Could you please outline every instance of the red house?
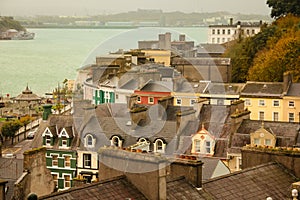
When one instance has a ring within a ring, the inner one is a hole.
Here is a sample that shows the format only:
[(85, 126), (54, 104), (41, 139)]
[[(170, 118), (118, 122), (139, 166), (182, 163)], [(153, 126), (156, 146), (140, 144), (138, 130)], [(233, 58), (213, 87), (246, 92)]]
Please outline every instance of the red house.
[(172, 88), (173, 83), (171, 82), (157, 81), (155, 82), (151, 80), (152, 81), (147, 82), (142, 88), (134, 91), (134, 94), (137, 95), (137, 102), (138, 104), (147, 105), (154, 105), (158, 103), (158, 99), (163, 98), (161, 97), (171, 96), (171, 94), (173, 87)]

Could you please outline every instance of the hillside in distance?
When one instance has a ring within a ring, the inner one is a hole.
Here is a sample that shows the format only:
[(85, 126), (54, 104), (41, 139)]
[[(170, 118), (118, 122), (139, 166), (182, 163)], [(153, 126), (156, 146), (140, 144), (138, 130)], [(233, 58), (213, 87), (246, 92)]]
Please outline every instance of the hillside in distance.
[(207, 26), (213, 24), (228, 24), (230, 18), (232, 18), (236, 21), (260, 21), (269, 22), (273, 20), (269, 16), (265, 15), (256, 15), (234, 14), (227, 12), (199, 13), (185, 13), (177, 11), (178, 12), (164, 12), (161, 10), (149, 10), (139, 9), (136, 11), (132, 11), (124, 13), (106, 15), (84, 16), (46, 16), (24, 17), (18, 17), (18, 19), (23, 25), (28, 26), (56, 25), (71, 26), (85, 25), (88, 26), (103, 26), (114, 23), (120, 25), (124, 24), (126, 26), (139, 26), (143, 24), (151, 26), (187, 26), (185, 27), (194, 26)]

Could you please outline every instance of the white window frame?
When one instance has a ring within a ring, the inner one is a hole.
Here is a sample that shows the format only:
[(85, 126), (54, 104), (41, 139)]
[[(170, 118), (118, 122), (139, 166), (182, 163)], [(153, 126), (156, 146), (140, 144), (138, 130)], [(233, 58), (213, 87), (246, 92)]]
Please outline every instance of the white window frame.
[[(55, 187), (58, 187), (58, 185), (59, 173), (53, 172), (51, 172), (51, 174), (53, 178), (53, 182), (55, 183)], [(54, 175), (58, 176), (57, 177), (57, 179), (54, 179)]]
[[(258, 114), (259, 121), (260, 120), (264, 121), (265, 119), (265, 112), (264, 111), (259, 111)], [(263, 114), (263, 119), (261, 118), (261, 114)]]
[[(155, 143), (154, 144), (154, 148), (155, 152), (164, 153), (165, 151), (165, 147), (166, 145), (162, 139), (156, 139)], [(159, 145), (160, 142), (161, 145)]]
[[(273, 100), (273, 107), (279, 107), (280, 105), (280, 101), (278, 100)], [(278, 106), (277, 104), (278, 102)]]
[[(63, 173), (62, 176), (63, 174), (64, 185), (64, 189), (68, 189), (71, 188), (71, 182), (72, 178), (71, 174), (69, 174)], [(67, 182), (65, 176), (69, 176), (70, 178), (69, 182), (68, 180)], [(69, 183), (69, 187), (66, 186), (67, 183)]]
[(290, 108), (294, 108), (295, 106), (295, 102), (292, 100), (291, 99), (288, 103), (288, 105)]
[(245, 99), (245, 106), (251, 106), (251, 99)]
[(154, 104), (154, 97), (148, 97), (148, 104)]
[(293, 113), (288, 113), (288, 118), (289, 122), (295, 122), (295, 114)]
[(265, 101), (265, 100), (260, 99), (258, 103), (259, 106), (266, 106)]
[(210, 154), (211, 152), (211, 141), (205, 141), (205, 149), (206, 153)]
[(51, 135), (46, 135), (44, 136), (45, 138), (45, 145), (48, 146), (52, 146), (51, 143), (51, 139), (52, 139)]
[(111, 146), (116, 146), (114, 141), (117, 140), (118, 144), (117, 147), (122, 147), (122, 141), (120, 137), (116, 135), (114, 135), (111, 139)]
[(253, 141), (254, 145), (260, 145), (260, 138), (254, 138)]
[(201, 151), (201, 140), (197, 139), (195, 139), (194, 142), (194, 152), (196, 153), (200, 153)]
[(176, 105), (182, 105), (182, 99), (181, 98), (177, 98), (176, 101)]
[[(278, 121), (279, 121), (279, 112), (273, 112), (273, 121)], [(275, 115), (276, 113), (277, 115), (277, 120), (276, 120)]]
[(191, 99), (190, 102), (191, 107), (192, 106), (196, 103), (196, 99)]
[[(52, 159), (52, 167), (58, 167), (58, 162), (59, 154), (50, 154), (50, 155)], [(52, 156), (57, 156), (57, 161), (56, 159), (57, 164), (55, 166), (54, 163), (54, 158), (53, 160), (54, 157)]]
[[(85, 147), (90, 147), (90, 148), (95, 146), (95, 138), (92, 136), (94, 135), (88, 134), (85, 136)], [(89, 143), (91, 140), (92, 144)]]
[[(266, 146), (270, 146), (272, 143), (271, 139), (265, 139), (264, 142)], [(268, 143), (268, 144), (267, 145), (267, 143)]]
[[(71, 168), (71, 160), (72, 156), (70, 155), (64, 155), (64, 167), (67, 168)], [(66, 157), (70, 158), (69, 159), (67, 162)], [(67, 166), (68, 165), (70, 166)]]
[(137, 102), (140, 103), (141, 103), (141, 96), (137, 96)]
[[(92, 166), (92, 154), (83, 154), (83, 168), (91, 168)], [(85, 155), (86, 156), (91, 156), (89, 157), (90, 159), (91, 160), (86, 159)], [(86, 161), (89, 161), (90, 165), (86, 165)]]

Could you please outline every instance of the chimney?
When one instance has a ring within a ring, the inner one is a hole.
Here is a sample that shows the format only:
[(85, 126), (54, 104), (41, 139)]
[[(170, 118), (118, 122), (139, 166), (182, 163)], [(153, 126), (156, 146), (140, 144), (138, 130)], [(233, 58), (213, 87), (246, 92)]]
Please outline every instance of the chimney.
[(132, 127), (133, 131), (137, 126), (144, 126), (148, 124), (150, 120), (148, 115), (147, 108), (143, 106), (137, 106), (137, 105), (132, 108), (131, 107), (130, 114)]
[(180, 34), (179, 37), (179, 41), (185, 41), (185, 35), (184, 34)]
[(230, 26), (234, 25), (233, 24), (233, 18), (230, 18)]
[(6, 188), (6, 184), (9, 182), (1, 179), (0, 180), (0, 199), (5, 200), (6, 199), (6, 195), (4, 194), (6, 194), (5, 190)]
[(158, 48), (161, 49), (166, 49), (165, 44), (165, 34), (159, 34), (159, 41)]
[(50, 104), (46, 104), (44, 105), (43, 106), (43, 113), (42, 118), (43, 120), (47, 120), (50, 114), (52, 114), (51, 108), (52, 110), (52, 105)]
[(100, 181), (120, 176), (125, 175), (128, 180), (149, 200), (167, 200), (167, 188), (166, 183), (167, 165), (168, 161), (164, 158), (159, 155), (152, 154), (148, 153), (142, 153), (132, 152), (109, 147), (111, 148), (101, 148), (99, 154), (100, 158), (99, 177)]
[(167, 50), (171, 50), (171, 34), (172, 33), (168, 32), (165, 34), (165, 49)]
[(179, 132), (180, 134), (182, 130), (186, 125), (189, 121), (191, 121), (196, 120), (195, 116), (196, 110), (192, 109), (188, 109), (190, 110), (180, 110), (176, 115), (176, 129), (177, 135)]
[[(175, 161), (171, 163), (170, 173), (169, 177), (174, 178), (184, 176), (188, 182), (189, 182), (194, 186), (197, 188), (201, 188), (202, 186), (202, 168), (203, 162), (200, 160), (196, 159), (196, 157), (195, 156), (185, 156), (187, 157), (191, 157), (187, 159), (181, 159), (179, 158), (175, 160)], [(193, 157), (194, 159), (195, 160), (189, 159)]]
[(288, 91), (290, 86), (292, 83), (293, 76), (291, 72), (285, 72), (283, 75), (283, 93), (286, 94), (287, 94)]

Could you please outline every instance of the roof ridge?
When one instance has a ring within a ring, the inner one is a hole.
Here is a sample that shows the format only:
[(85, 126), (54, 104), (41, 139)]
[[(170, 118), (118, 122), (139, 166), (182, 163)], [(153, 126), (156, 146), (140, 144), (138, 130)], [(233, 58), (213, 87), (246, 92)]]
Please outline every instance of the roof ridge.
[(244, 173), (254, 170), (264, 167), (271, 165), (277, 165), (280, 163), (277, 163), (273, 161), (274, 162), (270, 162), (259, 165), (245, 169), (238, 171), (228, 174), (216, 177), (203, 182), (203, 186), (204, 185), (207, 183), (213, 182), (217, 180), (223, 179), (228, 177), (233, 176)]
[(96, 185), (98, 185), (106, 183), (113, 181), (122, 179), (126, 179), (126, 176), (125, 175), (121, 175), (119, 176), (118, 176), (106, 179), (103, 180), (98, 182), (84, 185), (76, 187), (73, 187), (67, 190), (65, 190), (53, 193), (47, 195), (41, 196), (38, 198), (40, 199), (49, 198), (47, 197), (55, 196), (67, 193), (70, 193), (71, 191), (80, 190), (95, 186)]

